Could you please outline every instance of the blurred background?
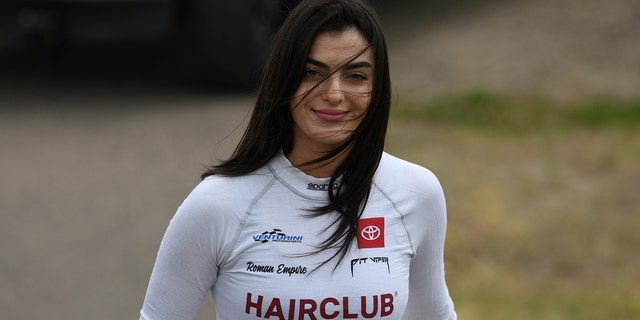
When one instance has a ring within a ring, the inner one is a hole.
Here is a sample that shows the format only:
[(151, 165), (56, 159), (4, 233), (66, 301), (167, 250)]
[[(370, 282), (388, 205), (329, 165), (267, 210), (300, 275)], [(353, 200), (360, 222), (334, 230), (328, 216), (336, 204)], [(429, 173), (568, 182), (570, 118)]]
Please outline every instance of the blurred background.
[[(376, 1), (390, 48), (394, 101), (387, 151), (427, 167), (438, 175), (447, 195), (449, 220), (446, 257), (447, 279), (460, 319), (636, 319), (640, 314), (640, 258), (636, 253), (640, 242), (640, 165), (640, 2), (633, 0), (395, 1)], [(0, 310), (1, 319), (137, 319), (160, 240), (176, 208), (197, 183), (204, 166), (228, 155), (243, 131), (271, 34), (297, 1), (236, 1), (4, 0), (0, 3)], [(208, 296), (197, 319), (214, 319), (214, 307)]]

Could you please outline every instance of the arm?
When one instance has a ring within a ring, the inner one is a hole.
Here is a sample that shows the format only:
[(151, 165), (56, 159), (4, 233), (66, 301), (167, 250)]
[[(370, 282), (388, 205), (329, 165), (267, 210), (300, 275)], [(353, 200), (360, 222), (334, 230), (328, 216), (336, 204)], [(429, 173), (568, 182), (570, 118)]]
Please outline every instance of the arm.
[(457, 319), (452, 300), (451, 300), (445, 280), (444, 263), (444, 246), (447, 222), (445, 199), (442, 189), (436, 177), (429, 172), (428, 179), (421, 187), (422, 191), (414, 196), (419, 199), (418, 204), (406, 218), (405, 224), (415, 246), (415, 255), (411, 263), (410, 270), (409, 299), (406, 311), (403, 319), (448, 320), (453, 320)]
[(203, 300), (208, 292), (215, 283), (217, 275), (217, 262), (214, 255), (215, 241), (213, 237), (215, 224), (211, 222), (212, 217), (209, 196), (199, 185), (185, 201), (172, 219), (166, 231), (159, 249), (147, 290), (140, 316), (142, 320), (166, 320), (194, 319), (197, 314)]

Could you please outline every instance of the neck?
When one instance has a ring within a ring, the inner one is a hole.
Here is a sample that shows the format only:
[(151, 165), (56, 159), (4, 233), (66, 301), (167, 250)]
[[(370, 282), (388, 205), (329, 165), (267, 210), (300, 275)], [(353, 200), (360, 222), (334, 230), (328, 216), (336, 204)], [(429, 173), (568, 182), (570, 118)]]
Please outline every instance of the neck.
[(302, 153), (293, 151), (286, 155), (286, 156), (293, 166), (299, 169), (308, 175), (318, 178), (327, 178), (333, 176), (339, 165), (343, 162), (349, 152), (346, 150), (331, 158), (320, 162), (309, 163), (325, 155), (322, 153), (312, 152)]

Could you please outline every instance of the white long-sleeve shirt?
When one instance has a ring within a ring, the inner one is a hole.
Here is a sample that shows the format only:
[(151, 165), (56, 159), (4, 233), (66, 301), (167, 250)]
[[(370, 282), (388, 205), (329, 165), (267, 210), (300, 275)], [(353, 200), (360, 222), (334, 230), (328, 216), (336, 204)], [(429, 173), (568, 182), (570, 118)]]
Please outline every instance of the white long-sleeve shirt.
[(284, 155), (278, 155), (267, 165), (250, 174), (239, 177), (209, 176), (197, 186), (180, 207), (171, 221), (162, 241), (148, 287), (140, 318), (144, 320), (170, 320), (193, 319), (207, 293), (211, 290), (218, 320), (267, 319), (293, 320), (304, 319), (401, 319), (406, 320), (457, 319), (445, 281), (443, 256), (446, 227), (446, 209), (442, 189), (437, 179), (429, 170), (384, 153), (374, 178), (371, 193), (363, 214), (358, 224), (358, 236), (342, 263), (335, 269), (335, 259), (318, 268), (334, 251), (311, 254), (333, 232), (335, 213), (310, 218), (311, 209), (326, 204), (329, 179), (314, 178), (293, 167)]

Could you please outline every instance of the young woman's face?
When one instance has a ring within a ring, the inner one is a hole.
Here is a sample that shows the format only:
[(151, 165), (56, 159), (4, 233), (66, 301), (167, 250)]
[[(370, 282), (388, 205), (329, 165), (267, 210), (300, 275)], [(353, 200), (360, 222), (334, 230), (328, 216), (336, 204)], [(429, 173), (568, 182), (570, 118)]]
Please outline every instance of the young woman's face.
[[(369, 104), (373, 82), (373, 70), (374, 62), (372, 52), (367, 42), (354, 27), (337, 32), (324, 32), (319, 34), (313, 42), (307, 61), (303, 78), (291, 102), (292, 114), (294, 125), (294, 150), (303, 148), (308, 151), (321, 153), (333, 150), (347, 139), (359, 125)], [(326, 76), (330, 77), (323, 82)]]

